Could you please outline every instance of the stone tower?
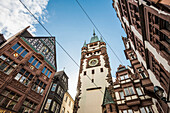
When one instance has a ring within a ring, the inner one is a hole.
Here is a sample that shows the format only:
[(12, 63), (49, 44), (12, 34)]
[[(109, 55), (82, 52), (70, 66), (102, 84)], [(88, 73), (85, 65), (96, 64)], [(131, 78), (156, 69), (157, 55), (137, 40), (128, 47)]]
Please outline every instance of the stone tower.
[(74, 112), (75, 113), (102, 113), (102, 106), (104, 98), (105, 89), (111, 84), (112, 84), (112, 79), (110, 71), (111, 71), (110, 66), (108, 55), (106, 49), (106, 44), (101, 37), (100, 41), (98, 37), (98, 36), (95, 35), (95, 32), (94, 32), (89, 44), (86, 44), (86, 41), (84, 44), (81, 51), (81, 59), (79, 76), (77, 88), (77, 93), (75, 101)]

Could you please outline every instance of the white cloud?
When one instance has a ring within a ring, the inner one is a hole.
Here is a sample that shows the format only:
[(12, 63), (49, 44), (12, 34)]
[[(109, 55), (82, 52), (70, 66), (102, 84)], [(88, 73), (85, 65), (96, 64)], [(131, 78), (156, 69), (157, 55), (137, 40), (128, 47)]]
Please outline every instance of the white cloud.
[[(37, 30), (36, 29), (34, 25), (38, 23), (24, 7), (20, 2), (19, 0), (1, 0), (0, 5), (0, 33), (4, 34), (6, 38), (8, 38), (16, 33), (20, 30), (28, 26), (31, 26), (29, 30), (32, 34), (33, 33)], [(47, 19), (45, 17), (46, 12), (47, 14), (46, 7), (47, 5), (49, 0), (22, 0), (22, 1), (35, 16), (43, 22), (43, 21), (47, 21)]]

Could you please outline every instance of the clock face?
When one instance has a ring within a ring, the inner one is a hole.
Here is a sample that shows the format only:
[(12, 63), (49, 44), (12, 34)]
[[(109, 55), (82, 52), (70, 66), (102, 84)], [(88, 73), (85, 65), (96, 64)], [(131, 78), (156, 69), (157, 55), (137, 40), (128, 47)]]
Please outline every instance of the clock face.
[(98, 63), (98, 59), (97, 58), (89, 60), (89, 66), (96, 66)]

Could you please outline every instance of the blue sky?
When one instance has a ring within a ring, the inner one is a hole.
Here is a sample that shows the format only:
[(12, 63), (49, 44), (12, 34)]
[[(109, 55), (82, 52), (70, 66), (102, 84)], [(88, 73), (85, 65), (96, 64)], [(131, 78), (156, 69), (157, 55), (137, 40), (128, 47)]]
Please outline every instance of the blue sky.
[[(85, 39), (87, 43), (89, 43), (91, 36), (92, 38), (93, 30), (94, 26), (93, 26), (78, 5), (75, 0), (50, 0), (50, 1), (47, 6), (47, 12), (48, 10), (47, 18), (48, 22), (44, 24), (53, 36), (54, 35), (57, 39), (57, 40), (67, 51), (76, 61), (79, 65), (80, 63), (81, 47), (82, 47)], [(86, 11), (91, 18), (94, 22), (109, 44), (119, 57), (126, 66), (128, 62), (125, 58), (124, 51), (123, 53), (124, 47), (123, 42), (121, 38), (121, 36), (126, 36), (126, 35), (122, 28), (119, 20), (116, 15), (115, 11), (112, 6), (112, 0), (79, 0), (79, 1)], [(69, 77), (69, 91), (73, 97), (75, 95), (77, 82), (78, 74), (79, 69), (69, 57), (64, 53), (60, 47), (57, 47), (57, 59), (58, 71), (63, 70), (64, 66), (65, 67), (65, 71)], [(115, 76), (115, 72), (117, 68), (120, 63), (108, 47), (107, 48), (109, 56), (112, 72), (112, 76)], [(44, 34), (44, 30), (38, 25), (37, 26), (37, 30), (36, 34), (38, 35), (40, 34)], [(99, 33), (96, 30), (96, 34), (100, 37)]]
[[(88, 44), (93, 33), (94, 26), (90, 22), (86, 16), (78, 5), (75, 0), (51, 0), (47, 1), (45, 0), (41, 0), (41, 2), (38, 0), (28, 1), (30, 0), (23, 0), (26, 6), (28, 6), (33, 11), (40, 17), (44, 18), (45, 17), (47, 21), (42, 20), (45, 26), (52, 35), (56, 37), (57, 40), (75, 60), (79, 65), (80, 63), (81, 48), (85, 40)], [(117, 17), (115, 11), (112, 6), (112, 0), (79, 0), (80, 3), (94, 22), (109, 44), (121, 60), (125, 66), (130, 63), (126, 59), (124, 53), (124, 46), (122, 41), (121, 36), (126, 36), (125, 32), (121, 27), (121, 23)], [(77, 81), (79, 69), (74, 63), (63, 51), (58, 45), (57, 48), (57, 66), (58, 66), (57, 70), (59, 71), (64, 69), (69, 78), (69, 92), (74, 98), (76, 93)], [(8, 6), (10, 4), (6, 4), (6, 0), (1, 0), (3, 1), (0, 4), (0, 9), (8, 9), (12, 8), (13, 12), (10, 13), (11, 15), (14, 14), (11, 18), (4, 18), (4, 20), (0, 19), (0, 25), (1, 29), (0, 30), (2, 33), (9, 28), (14, 28), (9, 30), (16, 30), (17, 26), (23, 22), (29, 17), (22, 18), (23, 14), (18, 16), (20, 20), (18, 25), (9, 24), (7, 28), (7, 24), (1, 26), (4, 21), (10, 20), (6, 23), (13, 21), (9, 19), (14, 18), (16, 24), (17, 17), (15, 17), (15, 10), (20, 6), (22, 8), (17, 10), (20, 12), (19, 10), (24, 10), (21, 4), (17, 0), (7, 0), (8, 1), (14, 4), (17, 2), (17, 8), (16, 5)], [(107, 45), (108, 56), (109, 54), (110, 63), (112, 71), (112, 76), (115, 76), (115, 73), (120, 63), (111, 51)], [(49, 36), (42, 27), (38, 24), (33, 19), (29, 20), (28, 19), (29, 23), (33, 25), (36, 30), (35, 35), (40, 36)], [(8, 13), (0, 13), (0, 14), (6, 16)], [(27, 24), (22, 24), (22, 27), (26, 27)], [(96, 30), (96, 34), (100, 37), (99, 33)], [(35, 5), (34, 8), (29, 2)], [(9, 12), (12, 10), (8, 11)], [(29, 13), (24, 13), (27, 14)]]

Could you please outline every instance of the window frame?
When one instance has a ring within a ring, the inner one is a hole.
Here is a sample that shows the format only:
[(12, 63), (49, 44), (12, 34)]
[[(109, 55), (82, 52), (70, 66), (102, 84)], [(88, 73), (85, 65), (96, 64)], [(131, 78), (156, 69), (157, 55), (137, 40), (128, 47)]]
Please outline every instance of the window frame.
[[(17, 53), (19, 55), (17, 56), (13, 56), (17, 58), (18, 58), (20, 55), (23, 59), (29, 52), (23, 45), (18, 42), (10, 48), (13, 49), (14, 52), (12, 52), (13, 55)], [(13, 48), (17, 43), (19, 46), (15, 49)], [(19, 52), (18, 52), (20, 48), (23, 48), (23, 50)], [(25, 52), (28, 52), (23, 56), (21, 55)]]
[[(4, 54), (3, 53), (0, 57), (0, 68), (1, 66), (0, 71), (1, 71), (8, 75), (18, 66), (18, 64), (8, 56)], [(3, 63), (5, 67), (2, 68), (2, 67)]]
[[(40, 61), (34, 56), (32, 56), (28, 61), (29, 63), (37, 69), (39, 69), (39, 68), (41, 65), (42, 64), (41, 61)], [(33, 59), (30, 61), (30, 60), (32, 57)], [(37, 61), (36, 62), (36, 63), (33, 62)], [(39, 65), (38, 66), (38, 64), (39, 64)]]
[[(17, 94), (17, 93), (7, 89), (5, 89), (1, 92), (0, 97), (2, 97), (1, 102), (0, 100), (0, 105), (11, 110), (13, 110), (13, 109), (20, 99), (21, 97), (21, 95)], [(9, 105), (13, 105), (12, 108), (8, 108), (11, 106)], [(2, 93), (6, 91), (8, 93), (4, 94), (6, 93)], [(15, 103), (15, 104), (11, 104), (13, 103)], [(6, 105), (5, 103), (6, 101)]]
[[(128, 86), (130, 87), (125, 87), (124, 90), (125, 96), (129, 96), (136, 94), (134, 90), (134, 87), (132, 86)], [(133, 94), (132, 93), (131, 91), (133, 91)], [(129, 89), (133, 88), (132, 89), (132, 90)], [(128, 91), (128, 95), (127, 93)]]

